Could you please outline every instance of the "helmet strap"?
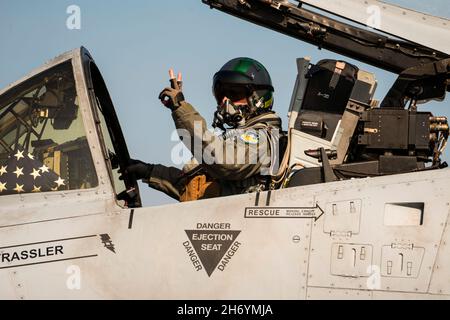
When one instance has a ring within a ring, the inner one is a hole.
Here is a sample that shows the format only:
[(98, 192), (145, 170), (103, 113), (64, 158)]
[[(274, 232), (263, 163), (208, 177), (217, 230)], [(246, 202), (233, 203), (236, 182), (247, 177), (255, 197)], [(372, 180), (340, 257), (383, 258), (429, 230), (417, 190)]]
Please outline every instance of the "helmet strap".
[(250, 117), (253, 117), (259, 114), (261, 112), (259, 112), (264, 105), (264, 97), (259, 97), (259, 95), (255, 92), (257, 91), (253, 91), (252, 95), (247, 99), (250, 109)]

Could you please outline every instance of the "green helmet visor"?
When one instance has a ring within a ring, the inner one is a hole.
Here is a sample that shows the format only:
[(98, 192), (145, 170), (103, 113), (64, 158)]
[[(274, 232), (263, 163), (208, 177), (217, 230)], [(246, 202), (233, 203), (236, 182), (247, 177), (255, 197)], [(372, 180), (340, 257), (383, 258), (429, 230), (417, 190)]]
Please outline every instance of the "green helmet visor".
[(244, 86), (234, 85), (228, 85), (220, 83), (219, 84), (218, 82), (214, 88), (214, 95), (216, 99), (219, 104), (222, 103), (225, 97), (232, 101), (233, 102), (239, 101), (247, 98), (251, 95), (251, 91), (248, 87)]
[(253, 78), (244, 74), (234, 71), (220, 71), (214, 76), (213, 87), (213, 92), (216, 99), (219, 104), (222, 102), (224, 97), (226, 97), (232, 101), (238, 101), (251, 96), (253, 91), (264, 89), (274, 91), (273, 87), (270, 85), (259, 85), (255, 84)]
[(253, 78), (244, 74), (244, 73), (239, 72), (235, 71), (223, 70), (225, 71), (220, 71), (215, 74), (214, 79), (214, 84), (218, 82), (226, 83), (231, 84), (240, 84), (242, 85), (253, 84)]

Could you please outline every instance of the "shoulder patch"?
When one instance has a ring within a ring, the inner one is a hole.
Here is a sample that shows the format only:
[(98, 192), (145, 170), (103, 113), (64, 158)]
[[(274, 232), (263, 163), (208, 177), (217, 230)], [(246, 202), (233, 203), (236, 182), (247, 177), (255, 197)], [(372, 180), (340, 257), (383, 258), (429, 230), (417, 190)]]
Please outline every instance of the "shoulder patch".
[(259, 135), (255, 132), (244, 132), (240, 137), (241, 141), (248, 144), (258, 144), (259, 140)]

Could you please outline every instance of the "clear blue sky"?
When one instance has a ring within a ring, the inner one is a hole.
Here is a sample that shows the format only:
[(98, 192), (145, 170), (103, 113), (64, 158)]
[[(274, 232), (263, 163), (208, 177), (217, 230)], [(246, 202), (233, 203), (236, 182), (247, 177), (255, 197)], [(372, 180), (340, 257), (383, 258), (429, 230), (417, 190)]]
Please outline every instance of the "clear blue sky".
[[(185, 83), (185, 97), (201, 112), (210, 124), (216, 104), (211, 92), (212, 75), (229, 59), (240, 56), (249, 56), (262, 62), (271, 73), (276, 91), (275, 108), (285, 121), (296, 74), (295, 58), (311, 55), (314, 62), (325, 58), (339, 58), (343, 57), (298, 41), (208, 8), (198, 0), (125, 0), (43, 0), (39, 1), (19, 0), (0, 0), (0, 84), (1, 88), (23, 76), (49, 59), (71, 49), (81, 46), (88, 48), (99, 66), (108, 85), (132, 156), (153, 163), (171, 164), (170, 151), (178, 143), (170, 140), (174, 127), (169, 111), (163, 108), (157, 98), (158, 94), (167, 84), (167, 70), (172, 67), (183, 72)], [(393, 0), (388, 2), (450, 18), (450, 9), (446, 0)], [(381, 100), (395, 79), (393, 75), (349, 59), (344, 59), (376, 74), (379, 82), (377, 97)], [(66, 29), (67, 7), (74, 4), (81, 8), (81, 30), (70, 30)], [(172, 202), (167, 196), (141, 185), (145, 205), (155, 205)], [(431, 111), (437, 114), (450, 115), (448, 102), (431, 104)]]

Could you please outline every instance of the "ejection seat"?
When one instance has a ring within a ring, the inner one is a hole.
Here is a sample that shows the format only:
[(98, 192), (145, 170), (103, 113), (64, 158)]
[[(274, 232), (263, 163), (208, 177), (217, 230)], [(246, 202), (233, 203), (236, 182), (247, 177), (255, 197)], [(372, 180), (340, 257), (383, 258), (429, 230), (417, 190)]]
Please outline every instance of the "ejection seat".
[(298, 73), (290, 106), (288, 134), (289, 141), (284, 161), (285, 173), (283, 187), (291, 187), (328, 182), (336, 180), (330, 165), (338, 165), (344, 163), (345, 158), (358, 122), (360, 113), (365, 109), (373, 107), (377, 104), (373, 99), (377, 83), (374, 75), (344, 61), (328, 60), (322, 60), (315, 65), (311, 64), (309, 58), (297, 59)]

